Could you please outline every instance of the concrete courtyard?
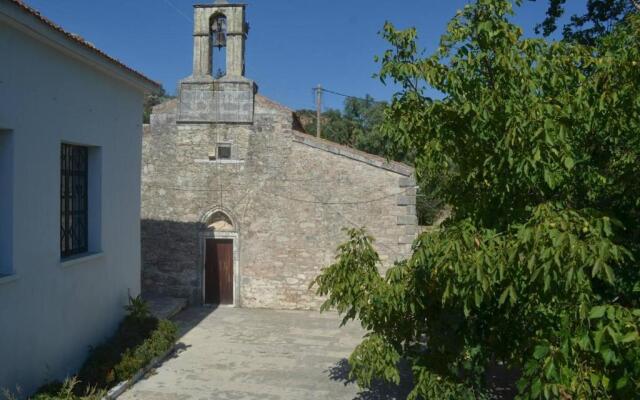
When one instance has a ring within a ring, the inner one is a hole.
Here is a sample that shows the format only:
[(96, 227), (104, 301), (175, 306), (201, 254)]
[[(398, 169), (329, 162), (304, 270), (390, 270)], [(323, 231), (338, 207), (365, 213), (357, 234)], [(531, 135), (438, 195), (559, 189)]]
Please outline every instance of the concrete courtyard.
[(167, 400), (171, 399), (192, 400), (216, 399), (234, 400), (265, 399), (269, 400), (344, 399), (393, 399), (406, 397), (406, 391), (394, 386), (377, 385), (370, 390), (362, 390), (354, 383), (348, 381), (348, 370), (346, 359), (361, 339), (364, 333), (356, 323), (339, 329), (340, 318), (334, 313), (321, 314), (315, 312), (259, 310), (230, 308), (193, 308), (183, 312), (175, 318), (181, 329), (180, 350), (148, 376), (132, 387), (120, 399)]

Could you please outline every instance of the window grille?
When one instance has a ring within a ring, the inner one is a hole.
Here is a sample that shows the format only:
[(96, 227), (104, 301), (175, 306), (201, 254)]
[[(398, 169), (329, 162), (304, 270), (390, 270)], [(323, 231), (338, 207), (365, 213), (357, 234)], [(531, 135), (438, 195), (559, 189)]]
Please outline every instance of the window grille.
[(217, 153), (218, 159), (225, 160), (231, 159), (231, 145), (221, 144), (222, 145), (218, 145), (218, 149)]
[(62, 144), (61, 149), (61, 189), (60, 193), (61, 209), (61, 236), (60, 241), (62, 258), (67, 258), (79, 254), (86, 253), (88, 249), (88, 147)]

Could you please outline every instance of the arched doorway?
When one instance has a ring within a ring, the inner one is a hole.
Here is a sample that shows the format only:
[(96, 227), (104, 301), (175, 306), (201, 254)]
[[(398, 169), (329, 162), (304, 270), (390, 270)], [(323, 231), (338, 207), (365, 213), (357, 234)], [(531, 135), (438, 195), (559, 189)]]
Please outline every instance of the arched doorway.
[(229, 213), (222, 210), (214, 210), (206, 213), (202, 220), (204, 229), (203, 236), (204, 253), (203, 272), (203, 304), (224, 305), (237, 305), (237, 300), (238, 291), (236, 287), (239, 280), (237, 275), (238, 239), (237, 228)]

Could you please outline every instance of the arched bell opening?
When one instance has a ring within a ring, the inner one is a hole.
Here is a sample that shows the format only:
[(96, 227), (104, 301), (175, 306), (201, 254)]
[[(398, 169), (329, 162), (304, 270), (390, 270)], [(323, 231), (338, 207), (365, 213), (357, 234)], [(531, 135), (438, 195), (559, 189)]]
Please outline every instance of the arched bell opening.
[(216, 79), (226, 76), (227, 72), (227, 19), (225, 15), (221, 13), (216, 13), (211, 16), (209, 21), (210, 33), (212, 75)]

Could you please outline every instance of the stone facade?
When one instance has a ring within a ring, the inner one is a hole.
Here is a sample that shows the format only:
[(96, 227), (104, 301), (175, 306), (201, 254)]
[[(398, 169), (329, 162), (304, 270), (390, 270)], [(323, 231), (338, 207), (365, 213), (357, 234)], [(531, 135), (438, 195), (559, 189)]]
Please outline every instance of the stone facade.
[[(302, 133), (295, 112), (251, 92), (251, 118), (235, 123), (185, 117), (181, 110), (192, 108), (219, 110), (222, 105), (200, 100), (204, 104), (194, 105), (194, 98), (182, 88), (179, 98), (155, 107), (143, 137), (142, 211), (143, 292), (189, 298), (195, 304), (203, 303), (205, 240), (211, 238), (233, 239), (234, 301), (235, 306), (292, 309), (316, 309), (321, 301), (308, 286), (322, 269), (333, 262), (337, 246), (346, 239), (344, 227), (365, 227), (376, 239), (376, 246), (386, 267), (407, 256), (417, 232), (415, 181), (410, 167)], [(228, 92), (222, 94), (224, 110), (233, 110), (239, 103), (246, 104), (245, 93), (240, 96)], [(215, 157), (221, 144), (230, 148), (230, 158)], [(203, 11), (196, 8), (196, 22)], [(205, 64), (200, 60), (194, 60), (194, 66)], [(230, 86), (218, 87), (223, 93)], [(224, 82), (228, 77), (213, 82)]]

